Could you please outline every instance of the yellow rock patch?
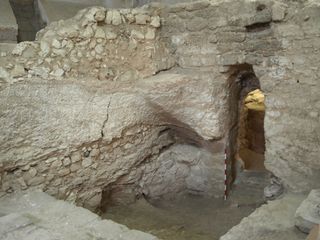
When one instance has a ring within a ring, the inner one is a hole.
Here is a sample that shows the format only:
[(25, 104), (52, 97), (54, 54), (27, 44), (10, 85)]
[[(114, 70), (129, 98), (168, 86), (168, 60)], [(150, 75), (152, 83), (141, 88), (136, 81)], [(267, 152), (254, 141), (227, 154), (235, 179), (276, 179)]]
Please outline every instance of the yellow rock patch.
[(249, 93), (248, 94), (245, 99), (244, 102), (245, 106), (249, 109), (250, 109), (258, 111), (265, 111), (265, 107), (264, 100), (265, 102), (265, 97), (261, 90), (257, 89)]

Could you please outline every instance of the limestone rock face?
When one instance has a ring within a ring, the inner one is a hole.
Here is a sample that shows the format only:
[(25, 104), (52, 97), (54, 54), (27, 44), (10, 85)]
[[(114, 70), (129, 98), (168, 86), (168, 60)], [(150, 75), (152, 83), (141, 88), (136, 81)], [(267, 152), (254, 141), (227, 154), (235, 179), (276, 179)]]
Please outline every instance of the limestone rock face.
[(269, 202), (265, 205), (263, 205), (250, 215), (242, 220), (238, 225), (234, 227), (219, 239), (222, 240), (253, 240), (257, 239), (270, 240), (276, 239), (280, 240), (284, 240), (288, 239), (297, 240), (305, 239), (306, 235), (298, 231), (294, 226), (294, 217), (295, 211), (299, 205), (302, 201), (304, 197), (303, 195), (295, 195), (289, 194), (282, 198), (271, 202)]
[[(266, 97), (265, 133), (266, 139), (265, 167), (279, 178), (286, 188), (295, 191), (307, 191), (319, 187), (320, 182), (319, 141), (320, 132), (319, 117), (319, 35), (320, 7), (318, 1), (234, 1), (228, 0), (186, 3), (169, 6), (153, 5), (144, 8), (113, 10), (97, 7), (84, 9), (71, 19), (55, 22), (39, 32), (35, 42), (23, 42), (16, 45), (11, 54), (0, 54), (0, 173), (1, 195), (30, 188), (42, 189), (50, 194), (94, 209), (107, 194), (129, 193), (130, 197), (141, 194), (153, 196), (183, 190), (218, 196), (222, 196), (224, 185), (222, 178), (224, 153), (227, 149), (227, 173), (231, 175), (236, 136), (239, 86), (234, 79), (243, 68), (251, 69), (260, 80), (261, 89)], [(167, 188), (173, 182), (179, 183), (175, 189)], [(166, 180), (159, 183), (162, 172)], [(185, 153), (190, 153), (188, 158), (183, 157)]]
[[(281, 179), (286, 188), (298, 192), (319, 188), (320, 181), (319, 142), (320, 131), (319, 116), (319, 81), (317, 76), (319, 72), (319, 43), (318, 38), (319, 28), (315, 27), (320, 20), (319, 15), (320, 10), (318, 1), (295, 2), (279, 1), (211, 1), (209, 5), (193, 11), (185, 11), (186, 5), (180, 5), (172, 10), (164, 17), (166, 21), (163, 27), (163, 34), (171, 41), (179, 66), (186, 68), (198, 68), (209, 67), (214, 71), (228, 74), (229, 70), (248, 64), (252, 65), (255, 73), (260, 81), (261, 89), (266, 96), (265, 134), (266, 140), (265, 167)], [(305, 46), (313, 46), (309, 50)]]
[[(0, 93), (3, 105), (1, 148), (1, 162), (6, 173), (2, 174), (3, 191), (16, 191), (27, 186), (40, 188), (55, 196), (82, 204), (91, 209), (97, 208), (103, 189), (119, 185), (118, 181), (128, 179), (126, 183), (132, 183), (133, 175), (145, 178), (141, 181), (151, 185), (142, 187), (132, 187), (139, 194), (152, 185), (155, 180), (149, 173), (161, 167), (164, 172), (167, 167), (161, 153), (177, 141), (196, 141), (200, 147), (194, 149), (201, 152), (201, 144), (207, 139), (221, 137), (224, 130), (223, 115), (216, 115), (217, 112), (223, 112), (221, 106), (211, 105), (211, 92), (215, 91), (224, 96), (220, 86), (209, 88), (204, 75), (202, 84), (197, 80), (182, 74), (166, 73), (136, 82), (134, 88), (126, 82), (112, 86), (106, 86), (95, 80), (83, 82), (76, 81), (52, 82), (41, 79), (33, 79), (33, 85), (28, 81), (5, 88)], [(201, 192), (219, 196), (223, 195), (223, 161), (222, 149), (205, 155), (204, 161), (209, 161), (209, 166), (216, 167), (217, 175), (213, 171), (202, 178), (209, 177), (211, 187), (203, 183)], [(185, 179), (190, 170), (187, 163), (182, 162), (187, 171), (182, 174)], [(167, 181), (175, 181), (179, 176), (169, 174)], [(196, 161), (195, 166), (200, 161), (199, 156), (189, 156)], [(149, 194), (155, 196), (161, 195), (161, 191)], [(17, 105), (16, 109), (12, 111), (11, 105)], [(136, 168), (143, 171), (136, 175)], [(162, 194), (169, 192), (163, 188)], [(22, 178), (25, 184), (18, 182)], [(193, 185), (193, 191), (199, 185)], [(179, 189), (179, 190), (186, 189), (185, 185)], [(6, 172), (15, 168), (12, 173)], [(193, 101), (201, 94), (201, 98)], [(207, 165), (201, 163), (203, 169)], [(30, 171), (28, 166), (35, 170)]]
[(2, 240), (24, 239), (28, 240), (35, 239), (41, 239), (48, 240), (59, 239), (63, 240), (72, 239), (86, 240), (93, 239), (104, 239), (127, 240), (137, 239), (142, 240), (157, 240), (155, 236), (135, 230), (131, 230), (124, 226), (109, 220), (103, 220), (98, 216), (87, 210), (59, 200), (57, 200), (42, 192), (29, 192), (25, 194), (14, 195), (9, 198), (5, 198), (1, 199), (0, 210), (0, 232)]
[(297, 210), (295, 216), (295, 225), (302, 231), (306, 233), (309, 233), (314, 226), (318, 224), (320, 224), (320, 189), (316, 189), (318, 190), (312, 190), (308, 196), (301, 204)]
[[(223, 185), (220, 183), (224, 181), (224, 172), (219, 169), (223, 169), (223, 155), (217, 155), (213, 156), (211, 153), (204, 149), (184, 144), (175, 144), (159, 154), (157, 158), (152, 161), (149, 161), (141, 167), (137, 168), (116, 184), (118, 185), (131, 183), (126, 192), (132, 191), (133, 188), (135, 192), (141, 192), (145, 196), (151, 198), (168, 197), (166, 198), (176, 197), (180, 193), (188, 192), (189, 193), (208, 196), (219, 196), (224, 190)], [(115, 197), (121, 199), (121, 194)]]
[[(99, 6), (81, 10), (74, 18), (53, 23), (38, 33), (36, 42), (20, 42), (8, 57), (0, 59), (1, 73), (1, 116), (2, 136), (0, 142), (2, 155), (0, 160), (1, 166), (1, 194), (32, 188), (40, 188), (52, 195), (77, 203), (91, 209), (96, 209), (102, 200), (103, 193), (110, 191), (122, 192), (120, 184), (127, 184), (133, 196), (148, 192), (151, 198), (176, 192), (188, 191), (188, 184), (194, 191), (204, 194), (219, 196), (223, 194), (222, 162), (224, 149), (225, 125), (227, 106), (225, 83), (218, 80), (213, 80), (209, 71), (193, 74), (187, 71), (171, 70), (176, 62), (168, 42), (160, 38), (161, 19), (156, 9), (108, 10)], [(178, 164), (171, 168), (162, 156), (170, 155), (172, 145), (186, 144), (185, 150), (189, 152), (188, 145), (196, 143), (198, 147), (190, 148), (206, 156), (206, 165), (195, 155), (191, 155), (189, 161), (196, 161), (190, 165), (186, 162), (180, 163), (181, 168), (186, 170), (176, 174)], [(158, 182), (150, 172), (165, 172), (171, 169), (163, 184), (182, 180), (181, 184), (170, 190), (163, 185), (153, 192), (148, 190)], [(186, 182), (191, 166), (200, 163), (203, 172), (208, 163), (209, 169), (217, 167), (217, 175), (208, 172), (196, 183), (197, 170), (193, 170), (193, 177)], [(212, 139), (220, 140), (218, 150), (204, 150)], [(163, 70), (169, 70), (166, 74), (156, 74)], [(13, 60), (9, 65), (2, 60)], [(140, 181), (132, 181), (138, 177), (144, 179)], [(211, 104), (216, 100), (223, 104)], [(208, 179), (213, 180), (208, 185)]]

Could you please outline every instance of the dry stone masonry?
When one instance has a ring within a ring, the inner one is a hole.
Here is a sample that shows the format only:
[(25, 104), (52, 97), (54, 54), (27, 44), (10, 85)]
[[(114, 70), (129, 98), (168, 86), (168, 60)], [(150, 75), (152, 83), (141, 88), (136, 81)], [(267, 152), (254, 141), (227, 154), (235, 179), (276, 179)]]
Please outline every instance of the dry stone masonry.
[(0, 177), (1, 195), (33, 188), (40, 189), (54, 196), (71, 201), (91, 209), (96, 209), (103, 202), (129, 202), (140, 196), (155, 198), (185, 192), (210, 196), (222, 197), (224, 193), (224, 151), (227, 150), (229, 180), (231, 176), (236, 139), (237, 109), (241, 89), (235, 80), (240, 71), (251, 71), (259, 78), (262, 90), (266, 96), (265, 134), (266, 138), (266, 168), (281, 180), (287, 189), (299, 192), (305, 192), (320, 186), (319, 142), (320, 132), (319, 71), (320, 3), (314, 0), (303, 1), (228, 1), (213, 0), (178, 4), (169, 6), (155, 3), (140, 8), (128, 9), (106, 9), (102, 7), (92, 7), (81, 10), (71, 19), (54, 22), (38, 33), (35, 42), (22, 42), (16, 45), (12, 51), (2, 50), (0, 60)]

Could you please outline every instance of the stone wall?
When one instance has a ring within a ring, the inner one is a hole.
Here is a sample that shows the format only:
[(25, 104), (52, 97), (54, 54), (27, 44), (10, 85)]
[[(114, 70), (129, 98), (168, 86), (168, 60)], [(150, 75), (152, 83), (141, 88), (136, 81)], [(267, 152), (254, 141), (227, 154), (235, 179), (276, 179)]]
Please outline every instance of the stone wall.
[[(40, 188), (55, 196), (72, 201), (94, 210), (99, 205), (103, 194), (108, 199), (108, 192), (112, 193), (111, 199), (130, 201), (143, 194), (147, 197), (157, 197), (179, 193), (190, 192), (207, 195), (223, 196), (223, 177), (224, 127), (223, 122), (226, 117), (223, 113), (225, 106), (212, 104), (213, 99), (225, 101), (224, 83), (212, 81), (212, 73), (208, 71), (194, 74), (188, 70), (178, 69), (168, 70), (176, 64), (167, 45), (159, 36), (160, 18), (155, 9), (113, 10), (107, 11), (103, 8), (91, 8), (82, 11), (72, 19), (55, 23), (40, 31), (35, 42), (23, 42), (17, 45), (11, 54), (3, 54), (1, 61), (1, 86), (2, 110), (1, 125), (5, 126), (1, 140), (1, 170), (2, 194), (29, 188)], [(188, 146), (195, 151), (187, 157), (175, 157), (188, 148), (178, 146)], [(165, 187), (178, 179), (181, 183), (169, 189)], [(160, 172), (168, 172), (168, 176), (162, 176)], [(210, 139), (220, 140), (211, 144)], [(157, 73), (167, 69), (167, 73)]]
[(242, 64), (251, 64), (260, 81), (262, 89), (266, 95), (266, 102), (267, 108), (265, 120), (266, 148), (266, 168), (281, 178), (287, 187), (295, 191), (307, 191), (313, 188), (319, 187), (320, 177), (319, 170), (320, 165), (316, 157), (319, 153), (319, 119), (318, 80), (319, 48), (318, 39), (320, 30), (317, 25), (320, 8), (318, 1), (292, 2), (270, 1), (209, 1), (200, 3), (186, 4), (179, 4), (163, 11), (163, 16), (166, 20), (161, 33), (163, 38), (170, 42), (176, 56), (178, 65), (183, 68), (210, 69), (214, 72), (221, 72), (220, 78), (223, 82), (226, 75), (230, 74), (228, 70)]
[[(164, 74), (159, 76), (139, 81), (134, 89), (125, 82), (115, 90), (105, 86), (105, 82), (87, 81), (88, 82), (71, 81), (35, 80), (17, 83), (3, 89), (1, 94), (2, 102), (1, 108), (4, 115), (1, 120), (3, 126), (7, 126), (2, 132), (1, 143), (2, 191), (10, 192), (28, 188), (40, 188), (55, 196), (82, 204), (89, 208), (98, 206), (102, 192), (123, 183), (122, 179), (128, 178), (127, 185), (132, 182), (133, 175), (132, 194), (136, 196), (145, 192), (141, 185), (155, 177), (150, 172), (168, 168), (165, 161), (161, 162), (156, 159), (175, 144), (193, 141), (199, 145), (206, 141), (191, 129), (182, 124), (182, 120), (199, 122), (197, 128), (201, 130), (204, 124), (211, 121), (211, 115), (203, 115), (203, 105), (207, 104), (208, 98), (194, 102), (190, 101), (206, 90), (207, 86), (189, 78), (176, 74)], [(218, 184), (196, 182), (200, 178), (188, 179), (188, 186), (204, 185), (198, 192), (205, 194), (222, 195), (224, 191), (219, 191), (223, 186), (223, 155), (218, 155), (223, 149), (223, 142), (214, 152), (217, 162), (208, 163), (209, 159), (200, 165), (217, 166), (217, 171), (221, 173), (214, 176)], [(193, 166), (197, 167), (200, 160), (197, 154), (179, 163), (186, 166), (183, 178), (187, 178)], [(189, 109), (193, 109), (196, 119), (187, 115)], [(184, 191), (187, 185), (177, 186), (177, 192)], [(163, 178), (163, 186), (172, 179)], [(216, 131), (216, 125), (212, 122), (213, 128), (210, 132)], [(163, 195), (173, 193), (164, 190)], [(211, 177), (210, 173), (201, 178)], [(211, 89), (207, 89), (207, 94), (211, 93)], [(159, 192), (152, 196), (160, 196)], [(175, 158), (171, 161), (175, 164)]]
[(224, 187), (224, 152), (227, 147), (230, 177), (237, 134), (237, 111), (235, 107), (241, 90), (235, 81), (244, 66), (254, 70), (266, 95), (265, 133), (266, 137), (266, 167), (283, 180), (284, 184), (293, 191), (306, 191), (319, 185), (319, 130), (318, 68), (319, 4), (313, 0), (303, 4), (296, 2), (262, 1), (256, 2), (244, 1), (206, 1), (164, 7), (158, 4), (138, 9), (107, 10), (103, 8), (91, 8), (80, 11), (73, 19), (56, 22), (39, 32), (35, 42), (24, 42), (17, 45), (10, 56), (0, 57), (1, 101), (1, 193), (6, 193), (32, 187), (41, 188), (55, 196), (69, 200), (93, 209), (105, 200), (132, 200), (137, 196), (156, 197), (183, 192), (188, 192), (213, 196), (222, 196)]

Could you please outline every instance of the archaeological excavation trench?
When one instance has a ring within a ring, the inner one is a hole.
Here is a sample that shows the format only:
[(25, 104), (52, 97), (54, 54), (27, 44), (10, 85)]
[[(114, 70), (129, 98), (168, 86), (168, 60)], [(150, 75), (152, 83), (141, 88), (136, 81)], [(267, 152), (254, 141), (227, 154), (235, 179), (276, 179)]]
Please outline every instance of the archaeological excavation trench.
[(2, 0), (0, 6), (0, 239), (79, 239), (156, 240), (208, 239), (233, 240), (302, 240), (320, 224), (318, 211), (320, 179), (319, 68), (320, 4), (316, 1), (247, 0), (235, 1), (144, 1)]

